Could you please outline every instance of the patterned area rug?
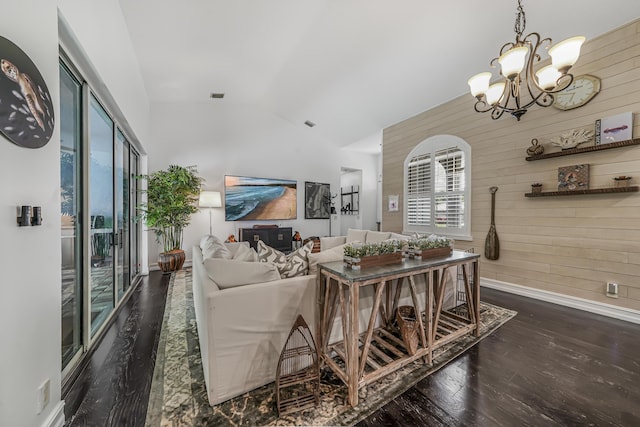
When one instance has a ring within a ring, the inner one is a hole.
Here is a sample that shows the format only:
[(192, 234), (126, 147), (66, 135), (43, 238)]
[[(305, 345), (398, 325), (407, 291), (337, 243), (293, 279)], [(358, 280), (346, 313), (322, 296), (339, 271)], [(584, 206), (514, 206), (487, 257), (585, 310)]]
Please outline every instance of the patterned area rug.
[(360, 390), (358, 406), (351, 408), (346, 403), (347, 387), (329, 371), (322, 374), (320, 405), (314, 409), (278, 418), (275, 400), (275, 385), (271, 383), (213, 407), (208, 404), (200, 354), (194, 310), (190, 270), (174, 272), (170, 281), (163, 323), (158, 350), (146, 421), (146, 426), (287, 426), (310, 425), (352, 425), (365, 418), (428, 375), (436, 371), (487, 336), (514, 316), (516, 312), (481, 302), (481, 337), (468, 336), (434, 350), (434, 364), (430, 366), (415, 362)]

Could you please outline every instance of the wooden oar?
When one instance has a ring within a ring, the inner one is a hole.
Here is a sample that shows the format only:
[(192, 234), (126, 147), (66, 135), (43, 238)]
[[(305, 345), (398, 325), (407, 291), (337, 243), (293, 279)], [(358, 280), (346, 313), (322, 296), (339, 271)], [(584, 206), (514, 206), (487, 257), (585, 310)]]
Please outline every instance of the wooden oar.
[(499, 188), (494, 186), (489, 189), (491, 193), (492, 197), (491, 208), (491, 223), (490, 227), (485, 243), (485, 257), (490, 260), (497, 260), (499, 257), (499, 241), (497, 233), (495, 226), (495, 194)]

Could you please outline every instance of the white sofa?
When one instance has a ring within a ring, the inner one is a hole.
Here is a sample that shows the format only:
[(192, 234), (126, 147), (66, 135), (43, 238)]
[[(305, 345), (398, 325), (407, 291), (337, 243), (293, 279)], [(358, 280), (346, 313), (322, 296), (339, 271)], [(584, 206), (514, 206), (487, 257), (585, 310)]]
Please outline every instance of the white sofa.
[[(214, 405), (270, 382), (274, 381), (279, 355), (298, 314), (302, 314), (312, 331), (315, 331), (315, 275), (308, 275), (222, 289), (210, 278), (204, 264), (201, 247), (195, 246), (193, 250), (193, 283), (195, 311), (206, 386), (210, 405)], [(238, 244), (224, 244), (233, 251)]]
[[(212, 279), (210, 270), (213, 263), (203, 260), (203, 251), (196, 245), (193, 249), (193, 294), (202, 361), (209, 403), (215, 405), (275, 380), (278, 358), (298, 314), (302, 314), (316, 339), (315, 317), (316, 299), (316, 271), (308, 275), (262, 282), (258, 280), (245, 285), (222, 288)], [(374, 299), (373, 286), (367, 286), (360, 291), (359, 312), (359, 328), (361, 333), (366, 330)], [(342, 259), (342, 249), (339, 244), (309, 256), (310, 268), (317, 268), (317, 264)], [(329, 342), (342, 340), (341, 317), (338, 312)], [(401, 296), (400, 305), (411, 304), (409, 289), (405, 285)], [(224, 244), (234, 255), (245, 242)], [(424, 280), (417, 279), (416, 284), (419, 295), (423, 293), (425, 288)], [(379, 238), (375, 233), (370, 237)]]

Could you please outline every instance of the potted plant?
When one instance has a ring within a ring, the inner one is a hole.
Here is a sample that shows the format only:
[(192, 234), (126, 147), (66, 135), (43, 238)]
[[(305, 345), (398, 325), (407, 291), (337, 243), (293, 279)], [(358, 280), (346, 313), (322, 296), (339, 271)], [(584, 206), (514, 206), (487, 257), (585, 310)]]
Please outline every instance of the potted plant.
[(147, 175), (141, 175), (136, 178), (147, 180), (147, 201), (139, 206), (140, 213), (139, 217), (154, 231), (157, 241), (162, 244), (163, 249), (158, 263), (164, 274), (181, 269), (185, 259), (185, 255), (182, 249), (183, 230), (190, 222), (191, 215), (199, 210), (196, 204), (199, 196), (202, 179), (198, 176), (195, 166), (186, 167), (174, 165), (170, 165), (168, 169), (157, 171)]
[(425, 238), (426, 237), (415, 238), (408, 241), (407, 244), (408, 257), (416, 259), (425, 259), (435, 257), (451, 255), (452, 250), (452, 241), (446, 237), (433, 234)]

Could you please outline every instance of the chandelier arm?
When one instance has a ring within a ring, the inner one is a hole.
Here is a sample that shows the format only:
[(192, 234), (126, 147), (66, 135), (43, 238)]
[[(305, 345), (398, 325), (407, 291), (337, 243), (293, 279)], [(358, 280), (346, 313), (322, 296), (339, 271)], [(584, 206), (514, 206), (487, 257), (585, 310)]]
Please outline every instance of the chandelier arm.
[(494, 106), (492, 106), (488, 104), (484, 101), (483, 100), (479, 100), (475, 103), (474, 107), (475, 111), (481, 113), (485, 113), (494, 109)]
[(491, 117), (493, 120), (497, 120), (498, 119), (503, 115), (506, 110), (494, 108), (491, 112)]

